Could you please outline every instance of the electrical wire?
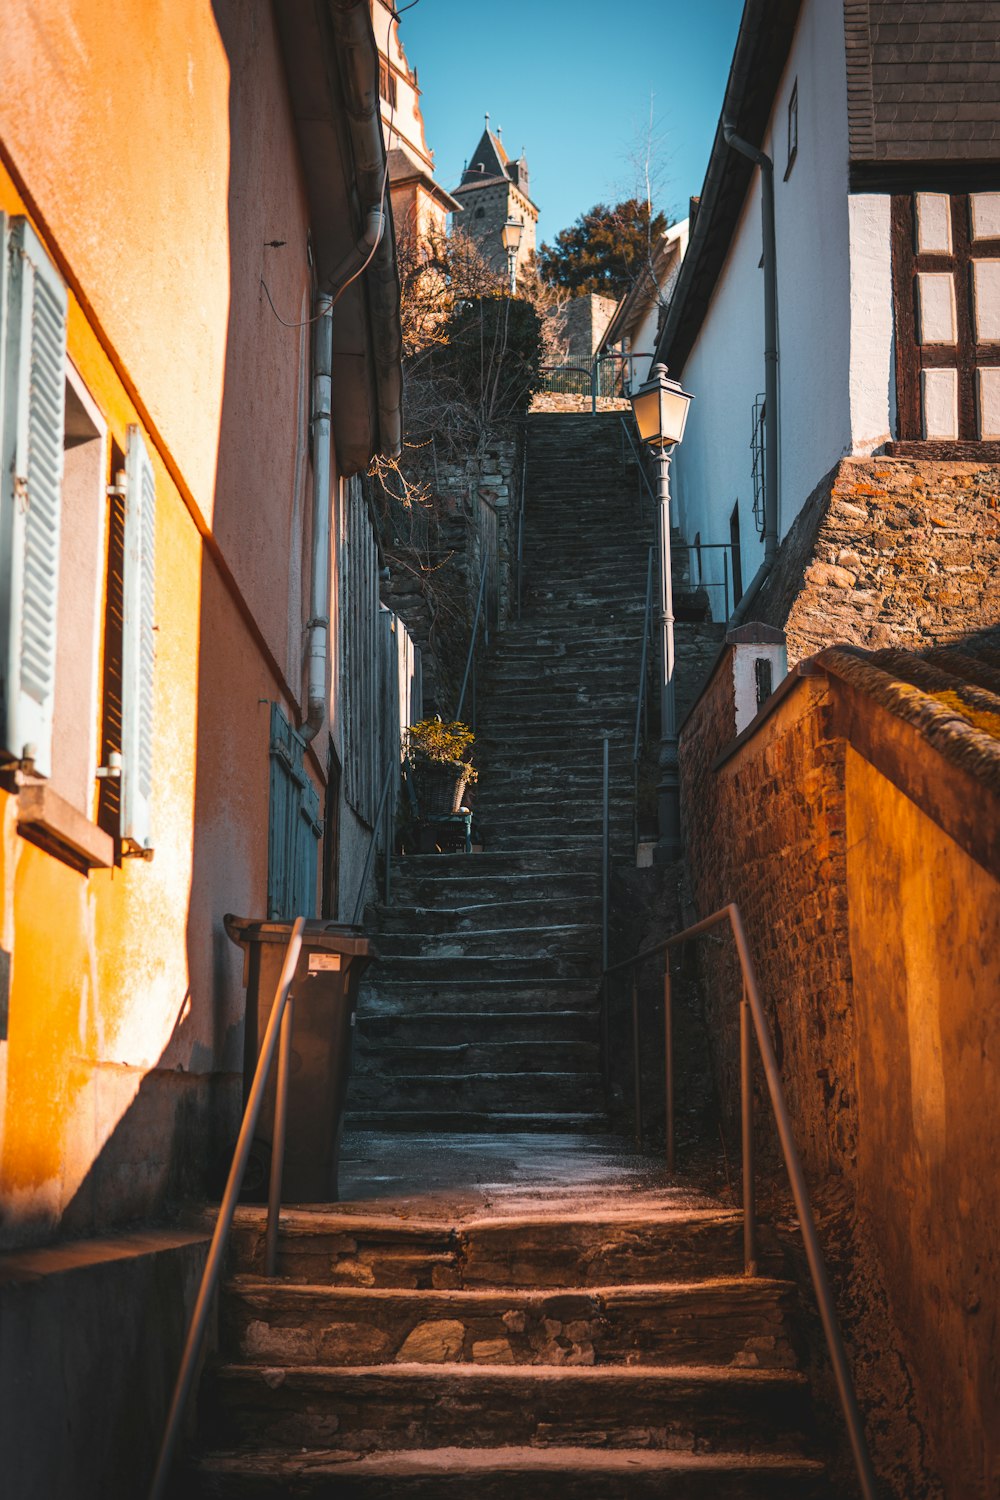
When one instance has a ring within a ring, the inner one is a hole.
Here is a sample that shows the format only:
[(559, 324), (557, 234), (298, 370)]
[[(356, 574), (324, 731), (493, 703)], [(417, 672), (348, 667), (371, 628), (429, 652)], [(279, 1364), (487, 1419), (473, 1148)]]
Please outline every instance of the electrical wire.
[[(329, 303), (318, 313), (307, 319), (295, 321), (285, 320), (277, 310), (263, 276), (259, 280), (273, 315), (285, 328), (294, 329), (311, 325), (330, 312), (350, 285), (361, 276), (371, 262), (384, 237), (385, 229), (385, 202), (389, 171), (388, 155), (394, 131), (396, 104), (394, 97), (390, 109), (390, 116), (387, 128), (386, 156), (379, 201), (379, 211), (383, 221), (382, 230), (365, 259), (355, 272), (342, 283)], [(386, 39), (385, 53), (388, 60), (392, 26), (399, 23), (400, 18), (405, 12), (419, 4), (421, 0), (410, 0), (410, 3), (397, 10), (390, 7), (390, 24)]]

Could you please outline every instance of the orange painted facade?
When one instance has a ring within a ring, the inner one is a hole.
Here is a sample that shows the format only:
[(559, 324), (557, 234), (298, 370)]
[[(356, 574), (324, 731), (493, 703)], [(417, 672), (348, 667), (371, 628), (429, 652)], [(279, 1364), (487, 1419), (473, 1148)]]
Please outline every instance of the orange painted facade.
[[(313, 285), (309, 207), (273, 9), (262, 0), (126, 0), (113, 14), (95, 0), (53, 5), (11, 0), (0, 9), (4, 86), (0, 100), (0, 213), (28, 218), (69, 291), (67, 358), (107, 429), (103, 482), (112, 483), (112, 445), (124, 454), (130, 423), (141, 431), (156, 477), (155, 648), (152, 753), (153, 859), (124, 858), (85, 874), (18, 833), (18, 792), (9, 775), (0, 794), (0, 947), (11, 955), (6, 1037), (0, 1040), (0, 1248), (100, 1230), (157, 1212), (166, 1196), (201, 1186), (232, 1139), (240, 1096), (243, 1000), (240, 957), (221, 931), (224, 912), (263, 913), (267, 902), (269, 717), (276, 702), (294, 725), (304, 718), (302, 643), (308, 611), (310, 314)], [(54, 738), (92, 735), (94, 725), (60, 717), (57, 698)], [(95, 714), (101, 714), (102, 628), (95, 639)], [(324, 778), (319, 755), (308, 754), (307, 771), (321, 794)], [(107, 557), (108, 510), (101, 495), (100, 557)], [(104, 575), (90, 613), (104, 621)]]

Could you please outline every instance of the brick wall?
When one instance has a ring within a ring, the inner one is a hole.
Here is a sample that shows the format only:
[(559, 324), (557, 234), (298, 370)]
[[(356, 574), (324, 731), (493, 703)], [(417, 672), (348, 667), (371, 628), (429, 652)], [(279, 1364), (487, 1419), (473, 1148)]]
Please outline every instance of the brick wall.
[(785, 629), (791, 664), (837, 641), (874, 649), (895, 645), (915, 649), (953, 642), (968, 634), (1000, 623), (1000, 464), (878, 457), (843, 460), (812, 494), (782, 544), (775, 570), (760, 596), (755, 612), (760, 618)]

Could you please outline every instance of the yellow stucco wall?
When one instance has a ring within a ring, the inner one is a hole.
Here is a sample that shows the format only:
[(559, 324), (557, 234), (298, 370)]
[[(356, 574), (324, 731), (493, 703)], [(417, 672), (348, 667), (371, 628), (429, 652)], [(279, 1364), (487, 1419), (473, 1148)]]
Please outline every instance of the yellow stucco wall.
[(1000, 1389), (996, 1361), (1000, 1307), (1000, 1233), (996, 1208), (997, 1163), (1000, 1158), (1000, 883), (849, 745), (846, 750), (848, 899), (857, 1043), (858, 1191), (890, 1270), (893, 1308), (913, 1364), (930, 1386), (922, 1393), (935, 1412), (935, 1439), (949, 1497), (992, 1493), (1000, 1473)]
[(155, 858), (83, 875), (18, 836), (16, 798), (0, 790), (0, 945), (13, 954), (8, 1040), (0, 1043), (0, 1246), (95, 1230), (152, 1211), (226, 1142), (239, 1091), (242, 1003), (240, 958), (221, 932), (224, 911), (261, 912), (266, 889), (269, 703), (277, 698), (294, 716), (300, 694), (304, 514), (308, 485), (308, 331), (283, 328), (268, 306), (259, 282), (265, 272), (276, 306), (291, 321), (308, 310), (307, 210), (270, 5), (263, 0), (127, 0), (111, 13), (96, 0), (11, 0), (0, 9), (0, 55), (6, 60), (0, 106), (0, 210), (28, 215), (70, 289), (68, 354), (121, 449), (133, 421), (143, 430), (157, 476), (154, 779)]

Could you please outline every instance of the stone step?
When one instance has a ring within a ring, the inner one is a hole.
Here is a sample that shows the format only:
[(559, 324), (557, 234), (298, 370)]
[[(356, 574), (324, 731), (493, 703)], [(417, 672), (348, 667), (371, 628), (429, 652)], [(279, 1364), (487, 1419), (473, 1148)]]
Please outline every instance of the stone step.
[(470, 957), (477, 955), (492, 957), (524, 956), (577, 958), (587, 963), (595, 941), (600, 943), (600, 929), (592, 922), (545, 926), (528, 924), (514, 927), (467, 927), (428, 934), (420, 921), (407, 931), (379, 931), (378, 948), (383, 963), (394, 958), (413, 956), (428, 959), (439, 958), (446, 959)]
[(481, 974), (448, 979), (434, 973), (421, 975), (386, 973), (380, 964), (362, 984), (359, 999), (359, 1019), (398, 1014), (401, 1009), (439, 1013), (470, 1013), (478, 1010), (492, 1016), (518, 1014), (531, 1009), (543, 1014), (568, 1010), (585, 1011), (597, 1005), (599, 979), (568, 976), (536, 982), (515, 977), (479, 960)]
[[(321, 1206), (308, 1209), (283, 1207), (279, 1219), (278, 1276), (317, 1285), (392, 1286), (416, 1289), (594, 1287), (700, 1281), (742, 1275), (742, 1215), (725, 1208), (632, 1209), (515, 1214), (450, 1222), (446, 1217), (399, 1216)], [(233, 1273), (262, 1273), (266, 1209), (241, 1204), (236, 1213), (231, 1241)], [(760, 1252), (760, 1273), (778, 1278), (783, 1274), (783, 1260), (762, 1225)]]
[(473, 1494), (479, 1500), (633, 1500), (830, 1500), (824, 1464), (791, 1452), (748, 1455), (688, 1453), (646, 1447), (607, 1450), (588, 1446), (409, 1449), (355, 1460), (327, 1451), (277, 1449), (203, 1455), (185, 1476), (177, 1500), (285, 1500), (292, 1495), (307, 1500), (469, 1500)]
[(792, 1316), (796, 1288), (791, 1283), (763, 1278), (720, 1278), (709, 1282), (510, 1291), (337, 1288), (283, 1283), (239, 1276), (226, 1286), (221, 1305), (220, 1347), (224, 1358), (274, 1366), (315, 1365), (353, 1366), (412, 1361), (443, 1364), (488, 1362), (522, 1365), (714, 1365), (750, 1368), (795, 1369)]
[(361, 1110), (347, 1115), (347, 1125), (352, 1130), (426, 1135), (463, 1134), (496, 1136), (505, 1133), (553, 1135), (604, 1134), (608, 1129), (608, 1119), (606, 1113), (515, 1113), (496, 1111), (441, 1112), (426, 1110), (401, 1110)]
[(499, 1041), (484, 1039), (480, 1034), (487, 1017), (469, 1018), (466, 1033), (458, 1037), (453, 1026), (453, 1039), (449, 1042), (423, 1040), (417, 1044), (399, 1043), (392, 1039), (370, 1040), (363, 1027), (359, 1028), (354, 1058), (354, 1077), (372, 1074), (381, 1078), (392, 1077), (479, 1073), (488, 1074), (573, 1074), (596, 1073), (601, 1065), (597, 1040), (558, 1041), (533, 1035), (531, 1031)]
[[(457, 934), (504, 927), (545, 927), (600, 920), (600, 898), (597, 894), (571, 897), (547, 896), (540, 891), (533, 897), (516, 897), (512, 889), (510, 899), (486, 901), (468, 900), (457, 906), (412, 904), (376, 905), (372, 910), (377, 922), (380, 939), (386, 934), (421, 932), (428, 935), (438, 933)], [(463, 890), (462, 895), (472, 894)]]
[(557, 1046), (597, 1046), (598, 1011), (596, 1005), (590, 1009), (542, 1010), (496, 1012), (480, 1011), (416, 1011), (410, 1008), (378, 1014), (358, 1013), (357, 1028), (360, 1044), (373, 1048), (384, 1043), (394, 1044), (400, 1048), (477, 1045), (482, 1046), (553, 1044)]
[(599, 1432), (606, 1448), (686, 1448), (704, 1452), (759, 1452), (770, 1447), (800, 1448), (809, 1425), (808, 1388), (804, 1377), (796, 1371), (688, 1366), (672, 1367), (510, 1366), (502, 1363), (455, 1367), (412, 1362), (394, 1365), (266, 1367), (235, 1363), (215, 1368), (203, 1383), (203, 1430), (223, 1444), (251, 1441), (276, 1446), (316, 1445), (353, 1452), (392, 1451), (401, 1447), (486, 1446), (512, 1443), (548, 1447), (591, 1440)]
[(490, 953), (468, 954), (461, 951), (451, 954), (387, 954), (380, 959), (377, 983), (381, 987), (386, 981), (399, 980), (435, 987), (447, 981), (481, 982), (495, 976), (501, 967), (506, 978), (537, 985), (543, 982), (547, 985), (554, 979), (575, 979), (578, 983), (585, 978), (596, 978), (599, 967), (596, 955), (589, 949), (548, 955)]
[(479, 1114), (501, 1115), (518, 1114), (594, 1114), (604, 1109), (603, 1080), (599, 1072), (515, 1072), (428, 1073), (380, 1075), (355, 1071), (348, 1089), (348, 1111), (353, 1115), (370, 1111), (386, 1113), (429, 1113), (437, 1115)]
[[(394, 906), (451, 909), (463, 905), (505, 904), (513, 900), (519, 904), (540, 903), (550, 896), (552, 900), (562, 902), (584, 901), (599, 898), (600, 876), (596, 866), (570, 873), (533, 875), (515, 872), (490, 876), (471, 876), (467, 881), (456, 875), (435, 876), (429, 873), (415, 875), (399, 870), (403, 860), (394, 858), (392, 893)], [(478, 862), (484, 856), (472, 856)]]
[(469, 855), (463, 853), (398, 856), (393, 859), (393, 867), (403, 878), (428, 878), (439, 880), (460, 877), (464, 880), (490, 879), (500, 876), (538, 877), (542, 878), (587, 875), (591, 872), (583, 869), (567, 868), (561, 856), (555, 853), (534, 852), (524, 855), (513, 853), (497, 854), (488, 852)]

